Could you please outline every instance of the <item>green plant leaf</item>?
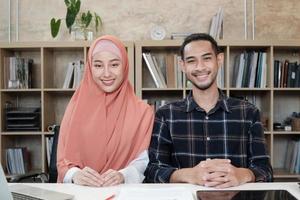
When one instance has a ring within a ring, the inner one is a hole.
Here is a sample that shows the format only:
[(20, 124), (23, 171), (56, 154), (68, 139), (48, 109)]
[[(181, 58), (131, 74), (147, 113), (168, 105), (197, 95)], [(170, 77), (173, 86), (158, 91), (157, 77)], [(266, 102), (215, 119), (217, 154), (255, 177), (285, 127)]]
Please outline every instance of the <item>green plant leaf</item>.
[(68, 0), (66, 0), (64, 1), (66, 6), (69, 7), (70, 5), (70, 1)]
[(94, 11), (95, 23), (96, 32), (98, 32), (99, 28), (98, 30), (99, 25), (101, 29), (102, 25), (102, 21), (100, 16), (95, 12)]
[(75, 6), (76, 16), (80, 10), (81, 2), (82, 1), (78, 0), (75, 2)]
[(60, 27), (61, 21), (61, 19), (58, 19), (56, 22), (55, 18), (52, 18), (50, 22), (51, 32), (52, 37), (55, 38), (57, 35)]
[(76, 13), (72, 7), (71, 7), (67, 9), (66, 18), (66, 25), (68, 29), (72, 29), (71, 28), (75, 21), (77, 13), (76, 15)]
[(93, 16), (92, 15), (89, 10), (87, 13), (83, 12), (80, 19), (81, 19), (81, 23), (85, 26), (83, 27), (86, 28), (89, 26)]
[(66, 25), (69, 30), (69, 32), (71, 32), (71, 28), (75, 21), (77, 15), (80, 9), (81, 1), (79, 0), (70, 0), (70, 4), (68, 8), (67, 6), (66, 22)]

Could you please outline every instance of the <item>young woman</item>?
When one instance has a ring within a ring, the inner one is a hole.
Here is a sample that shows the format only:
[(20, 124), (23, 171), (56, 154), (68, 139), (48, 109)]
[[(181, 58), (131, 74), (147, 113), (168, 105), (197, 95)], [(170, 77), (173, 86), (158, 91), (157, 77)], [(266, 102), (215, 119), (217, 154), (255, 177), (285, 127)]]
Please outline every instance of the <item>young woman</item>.
[(96, 187), (117, 185), (123, 183), (138, 183), (142, 182), (144, 178), (143, 174), (148, 162), (148, 156), (147, 151), (151, 136), (154, 116), (152, 108), (137, 97), (128, 79), (129, 64), (125, 47), (118, 39), (112, 36), (103, 36), (94, 41), (89, 50), (88, 57), (83, 79), (79, 87), (75, 92), (70, 101), (62, 121), (59, 138), (57, 156), (58, 182), (73, 183), (81, 185), (96, 186)]

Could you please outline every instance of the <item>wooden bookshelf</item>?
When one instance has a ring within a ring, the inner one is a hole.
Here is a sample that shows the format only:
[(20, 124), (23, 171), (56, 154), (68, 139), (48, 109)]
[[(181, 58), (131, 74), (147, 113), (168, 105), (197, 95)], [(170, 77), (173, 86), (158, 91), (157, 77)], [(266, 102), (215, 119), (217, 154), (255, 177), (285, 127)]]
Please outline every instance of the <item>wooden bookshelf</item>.
[[(46, 151), (45, 138), (53, 133), (47, 131), (48, 125), (59, 124), (61, 120), (66, 106), (75, 89), (62, 89), (62, 86), (67, 67), (66, 64), (74, 59), (80, 58), (86, 62), (88, 49), (91, 43), (83, 41), (75, 41), (71, 42), (40, 42), (0, 43), (0, 118), (0, 159), (4, 169), (6, 165), (5, 154), (5, 149), (10, 147), (27, 146), (32, 156), (32, 167), (33, 171), (47, 172)], [(281, 121), (294, 111), (300, 112), (300, 88), (275, 88), (273, 84), (273, 75), (274, 71), (273, 67), (274, 59), (288, 59), (300, 62), (300, 41), (229, 41), (223, 40), (218, 42), (224, 54), (224, 85), (220, 88), (228, 95), (249, 96), (253, 96), (257, 105), (261, 110), (262, 115), (268, 119), (265, 135), (266, 141), (271, 158), (275, 178), (300, 178), (299, 174), (290, 173), (282, 167), (285, 157), (284, 153), (287, 147), (287, 141), (293, 138), (300, 139), (300, 131), (281, 131), (273, 130), (273, 122)], [(184, 98), (190, 91), (186, 84), (185, 79), (182, 87), (162, 88), (155, 87), (154, 83), (143, 59), (142, 52), (176, 54), (182, 41), (178, 40), (147, 41), (125, 42), (128, 52), (130, 67), (130, 81), (134, 84), (137, 95), (144, 99), (153, 100), (174, 100)], [(261, 50), (267, 52), (267, 88), (238, 88), (232, 87), (231, 82), (233, 68), (234, 56), (245, 50)], [(41, 105), (41, 130), (33, 132), (8, 132), (4, 130), (5, 125), (4, 116), (4, 109), (6, 100), (15, 100), (18, 99), (20, 105)], [(4, 57), (11, 56), (17, 52), (21, 56), (33, 58), (34, 62), (33, 81), (33, 88), (27, 89), (8, 89), (4, 88), (3, 77)]]
[[(222, 40), (218, 42), (224, 54), (224, 85), (220, 88), (229, 96), (246, 96), (253, 97), (256, 105), (261, 111), (261, 115), (268, 119), (265, 129), (265, 135), (266, 141), (271, 158), (271, 163), (274, 169), (274, 177), (279, 179), (299, 179), (300, 174), (291, 173), (284, 169), (285, 156), (285, 152), (287, 148), (287, 141), (293, 138), (300, 140), (299, 131), (278, 131), (273, 129), (273, 122), (281, 122), (293, 112), (300, 112), (300, 88), (275, 88), (273, 75), (274, 71), (274, 59), (287, 59), (294, 61), (300, 62), (300, 41), (295, 41), (291, 40), (285, 41), (234, 41)], [(157, 100), (176, 100), (184, 98), (189, 93), (190, 89), (184, 84), (182, 88), (159, 88), (155, 87), (153, 80), (142, 55), (145, 52), (153, 54), (160, 53), (164, 54), (173, 53), (179, 54), (179, 48), (182, 42), (181, 40), (165, 40), (163, 41), (139, 41), (135, 42), (135, 73), (136, 77), (135, 81), (136, 91), (137, 95), (143, 99), (147, 99), (150, 103)], [(231, 85), (231, 81), (233, 74), (234, 57), (245, 50), (250, 50), (266, 52), (266, 61), (267, 65), (266, 78), (266, 87), (262, 88), (236, 88)]]
[[(86, 63), (88, 50), (92, 42), (82, 41), (73, 41), (71, 42), (29, 42), (7, 43), (0, 43), (0, 106), (0, 160), (4, 170), (6, 167), (5, 148), (26, 147), (30, 152), (32, 171), (27, 174), (34, 172), (48, 172), (46, 153), (46, 137), (53, 135), (53, 133), (47, 131), (47, 126), (55, 124), (60, 124), (66, 107), (75, 89), (62, 89), (68, 62), (81, 59)], [(10, 101), (17, 102), (19, 106), (41, 106), (41, 130), (37, 131), (21, 131), (11, 132), (5, 130), (5, 101)], [(33, 58), (34, 62), (32, 74), (33, 88), (25, 89), (10, 89), (4, 88), (4, 57), (14, 56), (16, 53), (21, 57)], [(134, 87), (134, 43), (126, 40), (124, 43), (127, 49), (130, 67), (129, 74), (129, 78)]]

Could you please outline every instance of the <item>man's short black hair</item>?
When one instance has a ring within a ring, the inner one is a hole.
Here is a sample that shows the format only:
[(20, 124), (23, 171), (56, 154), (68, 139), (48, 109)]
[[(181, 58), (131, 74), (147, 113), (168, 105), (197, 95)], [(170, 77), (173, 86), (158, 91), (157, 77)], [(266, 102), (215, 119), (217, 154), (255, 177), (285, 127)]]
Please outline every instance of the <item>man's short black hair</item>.
[(184, 49), (186, 45), (194, 41), (209, 41), (211, 44), (215, 54), (216, 56), (219, 52), (219, 48), (217, 43), (214, 38), (209, 35), (210, 34), (202, 33), (194, 33), (186, 37), (180, 48), (180, 54), (183, 61), (184, 59)]

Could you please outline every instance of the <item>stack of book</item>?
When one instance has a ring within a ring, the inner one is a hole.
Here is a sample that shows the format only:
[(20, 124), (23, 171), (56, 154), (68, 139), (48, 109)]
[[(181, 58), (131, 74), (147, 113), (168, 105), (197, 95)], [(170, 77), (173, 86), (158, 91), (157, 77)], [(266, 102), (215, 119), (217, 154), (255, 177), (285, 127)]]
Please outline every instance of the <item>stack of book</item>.
[(67, 70), (65, 77), (65, 79), (62, 88), (66, 89), (68, 88), (72, 88), (76, 89), (79, 85), (83, 76), (84, 70), (84, 62), (81, 60), (77, 60), (79, 61), (69, 62)]
[(168, 53), (170, 54), (156, 54), (156, 55), (149, 53), (143, 53), (143, 57), (147, 67), (155, 84), (156, 88), (182, 88), (183, 86), (183, 80), (184, 82), (183, 74), (179, 64), (180, 58), (181, 57), (176, 54)]
[(41, 128), (40, 112), (40, 108), (33, 107), (20, 107), (16, 108), (6, 108), (5, 119), (6, 123), (6, 131), (39, 131)]
[(9, 174), (11, 175), (16, 174), (24, 174), (28, 172), (29, 170), (29, 166), (30, 162), (29, 157), (29, 153), (26, 147), (20, 147), (18, 148), (7, 148), (6, 151), (6, 165), (8, 173)]
[(279, 88), (283, 88), (290, 87), (288, 88), (300, 87), (300, 65), (297, 64), (297, 62), (290, 62), (287, 60), (283, 61), (275, 60), (274, 63), (274, 87)]
[(211, 21), (209, 33), (214, 39), (221, 39), (223, 36), (223, 23), (224, 13), (223, 8), (219, 8), (218, 12), (214, 15)]
[(4, 82), (4, 88), (15, 89), (23, 89), (32, 88), (32, 75), (33, 59), (17, 57), (4, 57), (4, 66), (3, 70)]
[(178, 32), (176, 33), (171, 33), (171, 39), (174, 40), (178, 39), (182, 40), (186, 38), (188, 36), (194, 33), (190, 32), (181, 32), (183, 33)]
[(289, 140), (288, 144), (287, 145), (285, 160), (285, 169), (291, 173), (300, 173), (300, 141), (299, 139), (297, 140)]
[(45, 138), (46, 140), (46, 150), (47, 162), (49, 168), (50, 166), (51, 154), (52, 150), (53, 142), (54, 137), (53, 136), (50, 136)]
[(254, 88), (265, 88), (266, 86), (267, 72), (267, 60), (266, 56), (267, 56), (266, 52), (257, 52), (253, 51), (247, 52), (246, 51), (236, 56), (235, 59), (233, 68), (232, 81), (231, 83), (232, 87), (241, 88), (241, 87)]

